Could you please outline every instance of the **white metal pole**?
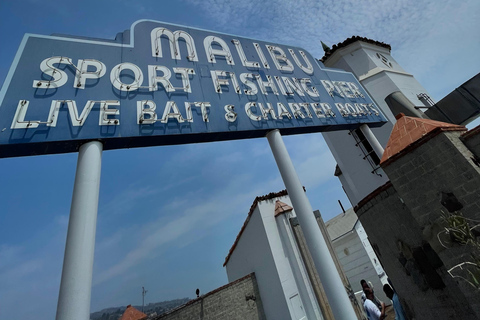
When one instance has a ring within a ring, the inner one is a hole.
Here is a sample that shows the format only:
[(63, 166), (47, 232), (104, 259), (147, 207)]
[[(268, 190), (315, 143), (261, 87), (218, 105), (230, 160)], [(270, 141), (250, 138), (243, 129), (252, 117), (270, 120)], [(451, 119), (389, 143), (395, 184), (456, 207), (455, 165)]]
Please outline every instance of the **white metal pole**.
[(340, 320), (358, 319), (357, 318), (342, 281), (338, 273), (325, 241), (320, 231), (310, 203), (306, 195), (289, 156), (279, 130), (273, 130), (268, 133), (267, 137), (276, 162), (292, 203), (300, 225), (305, 237), (306, 242), (319, 274), (320, 279), (324, 288), (335, 319)]
[(367, 124), (364, 124), (360, 126), (361, 133), (362, 132), (363, 133), (365, 137), (372, 147), (374, 151), (377, 155), (379, 159), (381, 159), (385, 150), (373, 133), (370, 128)]
[(63, 267), (56, 316), (56, 320), (90, 320), (90, 308), (94, 253), (100, 179), (101, 161), (103, 146), (100, 141), (92, 141), (81, 145), (79, 152), (72, 199)]

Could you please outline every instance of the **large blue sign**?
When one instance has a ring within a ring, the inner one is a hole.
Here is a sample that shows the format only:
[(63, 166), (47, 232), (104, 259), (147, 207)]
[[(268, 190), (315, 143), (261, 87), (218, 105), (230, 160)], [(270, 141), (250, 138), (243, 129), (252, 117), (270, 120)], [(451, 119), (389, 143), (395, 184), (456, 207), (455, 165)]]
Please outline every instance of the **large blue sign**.
[(143, 20), (133, 24), (131, 30), (120, 33), (113, 41), (61, 36), (25, 35), (0, 94), (0, 157), (69, 152), (76, 151), (82, 143), (92, 140), (103, 140), (105, 150), (110, 149), (262, 137), (271, 129), (280, 129), (283, 134), (290, 134), (354, 128), (360, 123), (368, 123), (372, 126), (382, 125), (386, 120), (353, 75), (342, 71), (326, 69), (304, 49), (163, 23)]

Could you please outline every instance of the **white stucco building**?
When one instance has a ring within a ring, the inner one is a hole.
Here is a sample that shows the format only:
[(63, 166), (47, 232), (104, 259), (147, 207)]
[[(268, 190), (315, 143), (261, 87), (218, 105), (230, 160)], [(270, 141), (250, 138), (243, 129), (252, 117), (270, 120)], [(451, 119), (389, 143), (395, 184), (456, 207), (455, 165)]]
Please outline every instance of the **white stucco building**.
[(265, 313), (267, 319), (323, 319), (309, 279), (291, 228), (288, 219), (295, 216), (292, 208), (288, 207), (275, 213), (276, 200), (279, 200), (288, 206), (292, 206), (289, 197), (285, 195), (258, 201), (256, 199), (240, 232), (226, 259), (225, 264), (229, 283), (253, 272), (255, 273)]
[[(423, 106), (427, 107), (433, 103), (425, 90), (415, 78), (401, 67), (390, 54), (391, 47), (383, 43), (360, 37), (352, 37), (335, 46), (323, 56), (322, 61), (326, 67), (342, 69), (353, 73), (390, 122), (380, 127), (371, 129), (373, 133), (382, 146), (386, 146), (395, 121), (395, 115), (402, 111), (407, 115), (422, 116), (421, 112), (413, 107)], [(347, 195), (352, 205), (355, 206), (375, 189), (386, 183), (388, 179), (379, 164), (382, 155), (376, 155), (370, 144), (359, 129), (350, 131), (324, 132), (323, 136), (337, 162), (335, 174), (340, 180)], [(411, 108), (401, 108), (395, 102), (395, 98), (404, 98), (404, 104), (410, 104)], [(396, 97), (391, 97), (390, 107), (385, 100), (390, 94), (397, 92)]]
[[(314, 265), (290, 200), (285, 191), (256, 198), (246, 220), (237, 237), (225, 261), (228, 281), (232, 282), (251, 273), (255, 273), (265, 313), (267, 319), (334, 319), (331, 311), (317, 271)], [(355, 311), (360, 319), (364, 317), (359, 296), (361, 279), (372, 282), (379, 297), (389, 304), (381, 289), (386, 280), (386, 276), (370, 244), (361, 224), (352, 209), (324, 223), (318, 211), (312, 213), (316, 218), (319, 227), (317, 231), (328, 235), (333, 241), (328, 240), (327, 245), (333, 258), (345, 287), (350, 295)]]
[(363, 279), (372, 283), (375, 289), (375, 293), (377, 297), (388, 305), (390, 301), (384, 294), (382, 289), (384, 284), (388, 283), (386, 275), (362, 225), (352, 208), (338, 215), (325, 223), (328, 234), (333, 246), (336, 255), (342, 267), (359, 302), (363, 291), (359, 282)]

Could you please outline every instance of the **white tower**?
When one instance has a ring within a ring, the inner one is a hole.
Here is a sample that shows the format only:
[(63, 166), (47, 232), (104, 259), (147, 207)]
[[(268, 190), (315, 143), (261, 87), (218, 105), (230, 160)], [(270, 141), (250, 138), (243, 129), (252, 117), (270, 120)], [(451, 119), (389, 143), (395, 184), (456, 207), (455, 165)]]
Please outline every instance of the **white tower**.
[[(395, 102), (396, 98), (404, 99), (403, 104), (411, 107), (401, 111), (406, 114), (424, 117), (423, 113), (419, 112), (414, 106), (429, 106), (433, 104), (426, 91), (415, 78), (404, 70), (390, 55), (391, 47), (387, 44), (361, 37), (352, 37), (328, 50), (322, 60), (325, 66), (345, 70), (353, 73), (390, 122), (379, 128), (371, 128), (374, 134), (384, 148), (387, 143), (395, 121), (395, 116), (400, 110)], [(339, 178), (352, 205), (354, 206), (376, 189), (386, 183), (388, 179), (379, 165), (382, 155), (377, 155), (359, 129), (348, 132), (343, 131), (322, 133), (337, 162), (335, 173)], [(385, 100), (388, 96), (393, 97), (390, 101), (395, 100), (389, 106)]]

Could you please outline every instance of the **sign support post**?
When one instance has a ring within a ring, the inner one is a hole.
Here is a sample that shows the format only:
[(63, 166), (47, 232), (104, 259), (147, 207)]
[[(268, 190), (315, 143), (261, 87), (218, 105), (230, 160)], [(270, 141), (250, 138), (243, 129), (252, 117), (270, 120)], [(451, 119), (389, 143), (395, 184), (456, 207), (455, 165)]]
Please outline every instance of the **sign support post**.
[(100, 141), (91, 141), (82, 145), (79, 150), (77, 166), (72, 199), (63, 267), (56, 316), (56, 320), (85, 320), (90, 318), (90, 312), (91, 293), (94, 252), (100, 181), (101, 161), (103, 146)]
[(309, 201), (305, 193), (286, 148), (279, 130), (275, 129), (267, 133), (267, 137), (273, 154), (286, 188), (298, 218), (300, 225), (305, 236), (306, 242), (318, 271), (335, 319), (355, 319), (357, 318), (343, 284), (331, 257), (325, 241), (319, 229)]
[(383, 157), (384, 149), (367, 124), (364, 124), (359, 127), (361, 131), (364, 135), (367, 140), (371, 145), (374, 151), (377, 155), (380, 160)]

